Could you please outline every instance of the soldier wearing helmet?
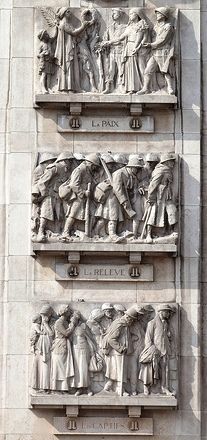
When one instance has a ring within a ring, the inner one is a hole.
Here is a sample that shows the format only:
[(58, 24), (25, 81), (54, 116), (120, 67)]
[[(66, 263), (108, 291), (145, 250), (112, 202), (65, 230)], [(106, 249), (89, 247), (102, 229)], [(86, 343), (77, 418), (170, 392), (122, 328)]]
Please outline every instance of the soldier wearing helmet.
[[(104, 169), (103, 170), (103, 177), (100, 183), (96, 186), (94, 194), (95, 201), (99, 203), (95, 212), (95, 217), (97, 220), (95, 226), (95, 233), (98, 237), (102, 236), (107, 238), (109, 236), (113, 241), (113, 235), (110, 228), (110, 222), (117, 219), (117, 209), (114, 210), (114, 206), (116, 206), (116, 197), (113, 191), (112, 183), (109, 179)], [(120, 154), (113, 157), (111, 153), (101, 154), (101, 161), (105, 163), (110, 174), (112, 174), (116, 170), (124, 166), (127, 162), (126, 158)], [(123, 218), (120, 206), (119, 213), (119, 217)]]
[(157, 70), (164, 75), (165, 80), (167, 87), (167, 91), (170, 95), (174, 93), (173, 84), (173, 79), (170, 73), (170, 63), (173, 56), (174, 50), (174, 29), (172, 25), (168, 20), (169, 16), (169, 10), (165, 7), (161, 7), (155, 9), (156, 18), (157, 22), (154, 27), (152, 35), (152, 42), (144, 44), (145, 47), (150, 48), (152, 52), (151, 56), (148, 61), (144, 74), (144, 84), (142, 89), (136, 93), (140, 95), (143, 94), (150, 93), (151, 82), (152, 76)]
[(47, 166), (51, 164), (57, 159), (57, 155), (53, 153), (44, 153), (42, 154), (41, 154), (39, 159), (39, 163), (36, 167), (33, 172), (32, 181), (32, 200), (33, 204), (32, 209), (32, 219), (31, 217), (32, 222), (31, 229), (35, 236), (38, 232), (40, 221), (40, 208), (39, 204), (41, 203), (41, 198), (38, 187), (37, 185), (39, 180), (44, 173), (45, 170)]
[(147, 202), (149, 207), (150, 213), (148, 217), (147, 224), (147, 232), (146, 241), (150, 243), (152, 240), (152, 232), (153, 227), (169, 229), (172, 233), (175, 224), (177, 223), (177, 209), (173, 197), (172, 182), (173, 184), (173, 174), (172, 170), (175, 164), (176, 157), (173, 153), (161, 154), (160, 163), (156, 166), (152, 174), (151, 180), (148, 189), (148, 198)]
[(108, 226), (110, 236), (113, 241), (117, 241), (119, 238), (117, 234), (118, 222), (123, 222), (125, 218), (137, 220), (138, 213), (133, 207), (135, 200), (136, 196), (135, 194), (143, 166), (142, 160), (138, 156), (132, 155), (129, 159), (127, 165), (119, 169), (113, 173), (113, 191), (115, 195), (113, 207), (114, 212), (114, 216), (113, 220), (110, 220)]
[(73, 168), (75, 163), (74, 158), (72, 153), (68, 152), (64, 152), (59, 155), (54, 163), (48, 165), (46, 168), (44, 173), (39, 180), (37, 186), (40, 195), (42, 199), (40, 210), (40, 225), (37, 240), (41, 242), (46, 240), (46, 229), (49, 222), (55, 223), (55, 220), (61, 221), (64, 217), (63, 205), (58, 192), (60, 185), (67, 180), (69, 174)]
[(170, 395), (174, 394), (169, 390), (169, 356), (175, 356), (174, 333), (170, 325), (170, 319), (175, 312), (175, 308), (168, 304), (162, 304), (158, 309), (155, 318), (148, 322), (145, 337), (145, 346), (142, 352), (141, 352), (139, 360), (141, 364), (139, 379), (144, 383), (144, 394), (148, 395), (152, 385), (155, 385), (159, 382), (163, 394)]
[(130, 331), (131, 326), (138, 318), (139, 312), (136, 307), (131, 307), (125, 311), (123, 316), (115, 320), (108, 329), (103, 339), (103, 352), (105, 353), (106, 371), (105, 375), (107, 380), (104, 389), (107, 391), (114, 389), (114, 391), (118, 391), (120, 395), (124, 394), (124, 396), (128, 394), (124, 387), (127, 382), (128, 370), (128, 360), (129, 356), (133, 353), (133, 346)]
[[(96, 181), (95, 177), (95, 173), (100, 166), (101, 165), (99, 155), (97, 154), (88, 154), (83, 162), (79, 166), (74, 169), (68, 182), (68, 188), (67, 201), (68, 207), (66, 215), (66, 219), (63, 233), (61, 239), (66, 240), (70, 240), (71, 234), (76, 221), (86, 222), (86, 203), (88, 198), (93, 204), (92, 196)], [(91, 185), (91, 191), (88, 190), (89, 185)]]

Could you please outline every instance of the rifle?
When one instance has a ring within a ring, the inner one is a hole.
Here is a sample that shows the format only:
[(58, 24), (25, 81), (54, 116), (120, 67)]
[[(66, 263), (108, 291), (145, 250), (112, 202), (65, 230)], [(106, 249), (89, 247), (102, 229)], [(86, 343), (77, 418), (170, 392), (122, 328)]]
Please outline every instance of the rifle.
[[(113, 179), (111, 173), (109, 171), (105, 162), (101, 157), (100, 160), (103, 166), (105, 172), (110, 183), (113, 189)], [(130, 218), (134, 216), (136, 213), (133, 209), (129, 207), (130, 208), (124, 208), (126, 212)], [(130, 201), (128, 195), (126, 186), (124, 181), (124, 185), (127, 196), (127, 200), (130, 205)], [(117, 198), (115, 191), (114, 193)]]
[(152, 207), (150, 204), (145, 211), (144, 216), (144, 223), (141, 235), (141, 237), (139, 238), (143, 239), (144, 237), (145, 232), (146, 228), (151, 212)]
[[(90, 237), (90, 203), (89, 205), (90, 201), (89, 202), (90, 195), (87, 196), (85, 211), (85, 235), (89, 237)], [(87, 191), (91, 192), (90, 191), (91, 187), (91, 183), (88, 183)]]

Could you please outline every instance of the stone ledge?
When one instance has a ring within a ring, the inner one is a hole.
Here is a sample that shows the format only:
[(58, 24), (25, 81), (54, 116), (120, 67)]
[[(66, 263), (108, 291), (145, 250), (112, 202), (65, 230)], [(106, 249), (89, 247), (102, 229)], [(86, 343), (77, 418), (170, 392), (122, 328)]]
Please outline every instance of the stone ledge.
[(71, 103), (75, 103), (90, 104), (91, 106), (94, 104), (102, 105), (115, 104), (113, 105), (122, 104), (141, 104), (149, 106), (159, 106), (159, 105), (167, 107), (176, 105), (178, 101), (175, 95), (160, 94), (138, 95), (121, 95), (111, 94), (107, 95), (84, 93), (86, 94), (78, 93), (72, 93), (68, 94), (36, 94), (34, 100), (34, 106), (41, 106), (67, 106)]
[(63, 243), (38, 243), (32, 242), (32, 248), (34, 253), (52, 253), (56, 255), (60, 255), (69, 252), (73, 251), (77, 252), (96, 253), (118, 253), (125, 254), (129, 252), (139, 252), (147, 254), (157, 253), (160, 255), (161, 253), (166, 254), (173, 254), (175, 257), (177, 253), (177, 245), (165, 243), (159, 244), (132, 243), (124, 244), (119, 243), (115, 244), (111, 243), (89, 243), (85, 242)]
[(102, 391), (99, 395), (95, 395), (91, 397), (87, 396), (61, 395), (56, 394), (46, 395), (30, 395), (30, 401), (32, 408), (58, 408), (58, 407), (62, 408), (66, 406), (96, 407), (103, 407), (101, 408), (113, 407), (115, 408), (119, 407), (139, 406), (147, 408), (156, 408), (158, 407), (163, 409), (176, 408), (177, 406), (177, 399), (173, 396), (157, 395), (153, 395), (145, 396), (144, 394), (136, 396), (106, 396)]

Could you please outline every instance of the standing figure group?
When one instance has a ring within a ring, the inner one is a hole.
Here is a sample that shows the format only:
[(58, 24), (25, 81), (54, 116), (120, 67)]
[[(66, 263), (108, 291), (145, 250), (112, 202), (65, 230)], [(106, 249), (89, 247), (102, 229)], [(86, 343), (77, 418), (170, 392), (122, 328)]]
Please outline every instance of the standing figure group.
[(173, 62), (175, 39), (175, 30), (171, 22), (169, 10), (163, 7), (155, 8), (156, 22), (153, 28), (148, 18), (144, 16), (143, 10), (136, 8), (129, 9), (128, 24), (126, 22), (124, 9), (118, 8), (112, 8), (110, 22), (105, 24), (107, 29), (104, 33), (99, 14), (95, 9), (86, 9), (82, 11), (79, 26), (74, 28), (74, 18), (70, 9), (66, 7), (62, 7), (55, 12), (50, 8), (42, 9), (42, 13), (49, 26), (55, 29), (51, 38), (47, 30), (40, 30), (38, 37), (41, 42), (38, 53), (40, 82), (42, 93), (63, 92), (120, 93), (134, 93), (141, 94), (164, 91), (169, 94), (174, 94), (174, 81), (175, 71)]
[(34, 316), (32, 322), (30, 341), (33, 358), (33, 363), (31, 385), (37, 392), (58, 392), (74, 394), (78, 396), (85, 393), (91, 396), (96, 392), (95, 383), (99, 382), (99, 392), (109, 393), (113, 392), (122, 395), (131, 395), (136, 396), (143, 387), (144, 394), (148, 395), (152, 391), (170, 395), (174, 394), (170, 387), (170, 359), (176, 357), (176, 341), (174, 331), (169, 321), (175, 312), (175, 308), (168, 304), (160, 305), (153, 320), (154, 308), (149, 305), (142, 307), (137, 305), (126, 308), (121, 304), (115, 304), (105, 303), (99, 308), (92, 310), (89, 317), (84, 319), (80, 311), (72, 310), (68, 304), (60, 306), (57, 315), (50, 305), (43, 306), (39, 314)]
[(158, 241), (175, 243), (177, 236), (175, 229), (177, 221), (177, 210), (173, 185), (174, 181), (173, 172), (176, 156), (170, 153), (158, 155), (151, 153), (147, 154), (145, 158), (135, 154), (130, 155), (127, 159), (126, 155), (106, 153), (85, 155), (65, 152), (56, 157), (48, 152), (42, 155), (33, 175), (32, 196), (33, 205), (32, 214), (32, 239), (39, 242), (50, 241), (110, 241), (116, 243), (123, 241), (153, 242)]

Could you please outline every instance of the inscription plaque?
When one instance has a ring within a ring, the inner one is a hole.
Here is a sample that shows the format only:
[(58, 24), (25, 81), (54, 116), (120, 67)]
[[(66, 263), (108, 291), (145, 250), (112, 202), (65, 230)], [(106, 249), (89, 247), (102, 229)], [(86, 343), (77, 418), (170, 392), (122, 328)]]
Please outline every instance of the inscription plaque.
[(99, 264), (95, 265), (91, 264), (71, 264), (65, 263), (61, 261), (56, 261), (56, 280), (67, 280), (72, 279), (95, 281), (99, 280), (110, 281), (139, 281), (143, 282), (148, 281), (153, 281), (153, 265), (149, 264), (131, 264), (121, 265)]
[(55, 429), (54, 434), (59, 436), (60, 435), (80, 435), (78, 434), (87, 435), (105, 435), (109, 434), (118, 435), (153, 435), (153, 418), (132, 418), (124, 417), (120, 418), (96, 417), (78, 417), (75, 419), (73, 424), (69, 423), (71, 418), (63, 417), (54, 417), (54, 423)]
[(126, 133), (142, 132), (143, 133), (154, 132), (154, 120), (152, 116), (140, 116), (142, 117), (134, 116), (135, 117), (129, 116), (106, 117), (88, 116), (80, 116), (76, 117), (65, 114), (58, 115), (58, 132), (74, 132), (72, 131), (86, 132), (92, 131), (93, 132), (128, 132)]

